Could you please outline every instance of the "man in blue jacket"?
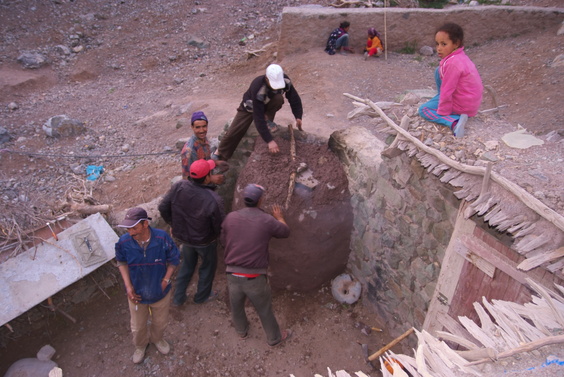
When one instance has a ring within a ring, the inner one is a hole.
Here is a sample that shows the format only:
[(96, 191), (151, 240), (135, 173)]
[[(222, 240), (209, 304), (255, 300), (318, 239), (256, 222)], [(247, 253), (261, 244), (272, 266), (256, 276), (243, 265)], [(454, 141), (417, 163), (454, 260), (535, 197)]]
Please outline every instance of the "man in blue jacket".
[[(132, 359), (135, 364), (142, 362), (149, 342), (154, 344), (160, 353), (165, 355), (169, 353), (171, 347), (162, 336), (168, 323), (169, 310), (171, 298), (171, 278), (179, 262), (179, 252), (173, 240), (165, 231), (150, 227), (147, 212), (142, 208), (137, 207), (129, 210), (126, 214), (125, 218), (117, 227), (127, 228), (127, 233), (121, 236), (115, 247), (117, 264), (126, 288), (131, 318), (131, 328), (135, 349)], [(151, 325), (149, 330), (148, 321), (151, 315)]]

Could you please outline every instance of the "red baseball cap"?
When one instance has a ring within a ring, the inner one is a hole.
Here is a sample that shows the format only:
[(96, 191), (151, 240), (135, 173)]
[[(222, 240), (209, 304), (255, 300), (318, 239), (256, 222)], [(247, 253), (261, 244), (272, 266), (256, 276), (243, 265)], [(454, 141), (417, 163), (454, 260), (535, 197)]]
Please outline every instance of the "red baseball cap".
[(216, 167), (215, 161), (211, 160), (207, 160), (201, 159), (192, 163), (190, 167), (190, 177), (197, 179), (202, 178), (208, 175), (210, 171)]

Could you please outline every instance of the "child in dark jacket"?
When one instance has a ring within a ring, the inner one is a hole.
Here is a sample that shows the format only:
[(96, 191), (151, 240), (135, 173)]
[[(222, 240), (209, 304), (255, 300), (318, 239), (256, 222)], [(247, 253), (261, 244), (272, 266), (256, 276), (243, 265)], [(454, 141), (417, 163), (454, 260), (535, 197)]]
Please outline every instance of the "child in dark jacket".
[(343, 54), (350, 53), (354, 53), (353, 49), (349, 45), (349, 36), (348, 31), (350, 27), (350, 23), (347, 21), (343, 21), (338, 28), (334, 29), (328, 38), (325, 50), (329, 55), (334, 55), (338, 50)]

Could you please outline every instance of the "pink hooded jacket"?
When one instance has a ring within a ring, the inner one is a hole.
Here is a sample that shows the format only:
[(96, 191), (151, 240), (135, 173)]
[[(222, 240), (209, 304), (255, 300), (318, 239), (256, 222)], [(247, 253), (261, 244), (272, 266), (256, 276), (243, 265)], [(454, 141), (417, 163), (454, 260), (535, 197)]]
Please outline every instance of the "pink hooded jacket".
[(461, 114), (466, 114), (469, 116), (475, 116), (479, 109), (482, 100), (483, 86), (480, 76), (474, 64), (464, 52), (464, 47), (460, 47), (441, 60), (439, 66), (439, 71), (442, 82), (440, 92), (438, 114), (442, 115)]

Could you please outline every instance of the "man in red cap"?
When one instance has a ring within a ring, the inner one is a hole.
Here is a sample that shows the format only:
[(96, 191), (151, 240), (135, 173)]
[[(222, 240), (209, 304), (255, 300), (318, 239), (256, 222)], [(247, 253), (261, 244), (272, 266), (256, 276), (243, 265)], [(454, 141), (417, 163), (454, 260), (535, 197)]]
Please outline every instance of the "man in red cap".
[[(167, 325), (171, 298), (171, 289), (170, 280), (179, 262), (179, 252), (174, 242), (166, 232), (149, 226), (149, 218), (145, 209), (137, 207), (129, 210), (126, 214), (125, 218), (117, 227), (127, 228), (127, 233), (121, 236), (115, 247), (116, 259), (127, 293), (131, 318), (131, 328), (135, 349), (132, 359), (135, 364), (140, 363), (143, 359), (149, 342), (154, 343), (159, 352), (166, 355), (170, 350), (170, 346), (162, 336)], [(151, 325), (149, 330), (148, 321), (151, 316)]]
[(282, 107), (284, 103), (284, 96), (288, 99), (293, 114), (296, 119), (296, 127), (302, 131), (302, 119), (303, 111), (301, 99), (298, 93), (289, 78), (278, 64), (270, 64), (266, 70), (266, 74), (255, 78), (248, 89), (243, 95), (243, 99), (231, 124), (225, 135), (221, 140), (219, 147), (212, 155), (212, 159), (228, 161), (231, 157), (253, 121), (257, 130), (262, 138), (268, 145), (269, 151), (274, 154), (280, 152), (278, 145), (274, 140), (269, 129), (268, 123), (273, 122), (276, 114)]
[(173, 305), (178, 306), (182, 305), (187, 299), (186, 291), (196, 268), (199, 257), (201, 260), (197, 291), (193, 299), (194, 303), (202, 303), (214, 299), (218, 293), (211, 291), (217, 263), (217, 240), (220, 234), (221, 224), (225, 216), (224, 205), (223, 201), (210, 185), (211, 181), (210, 173), (215, 167), (215, 161), (201, 159), (194, 162), (190, 167), (190, 180), (182, 180), (174, 184), (158, 206), (159, 211), (162, 217), (171, 227), (173, 236), (182, 243), (181, 249), (183, 261), (176, 279), (176, 287), (173, 299)]

